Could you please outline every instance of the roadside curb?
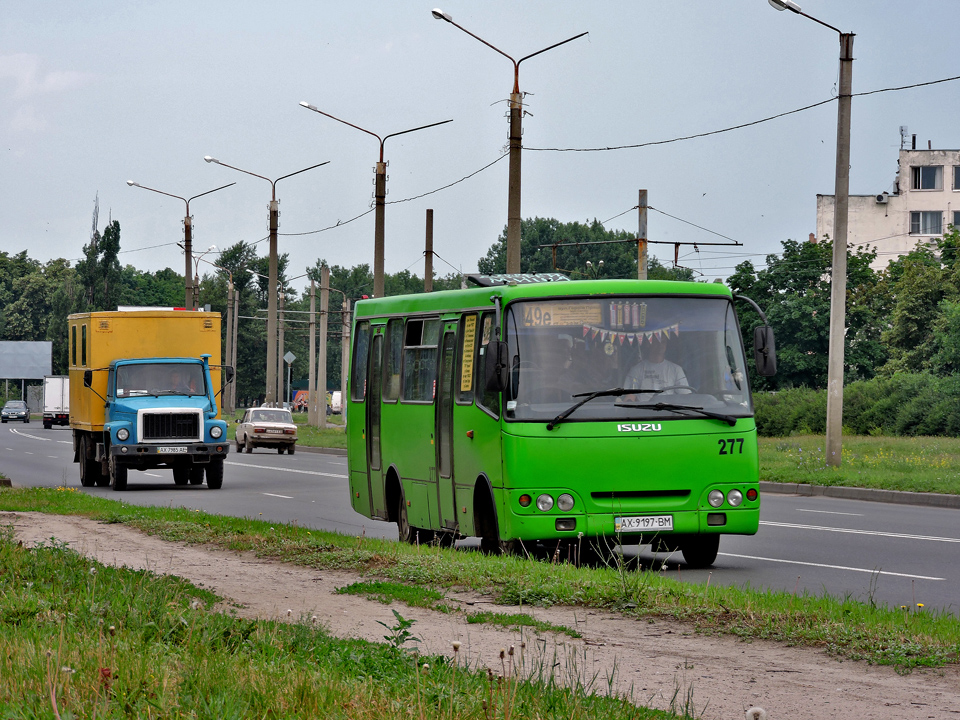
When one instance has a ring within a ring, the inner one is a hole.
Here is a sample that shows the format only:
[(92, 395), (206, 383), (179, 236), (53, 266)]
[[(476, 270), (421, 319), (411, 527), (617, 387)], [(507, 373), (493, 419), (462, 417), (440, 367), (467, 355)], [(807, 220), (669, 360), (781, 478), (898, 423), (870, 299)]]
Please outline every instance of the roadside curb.
[(780, 483), (768, 481), (759, 481), (760, 491), (776, 494), (787, 494), (803, 496), (822, 496), (846, 499), (956, 509), (960, 509), (960, 495), (954, 495), (934, 493), (924, 493), (839, 486), (823, 486), (795, 483)]
[(12, 487), (12, 482), (9, 478), (1, 477), (0, 478), (0, 487)]

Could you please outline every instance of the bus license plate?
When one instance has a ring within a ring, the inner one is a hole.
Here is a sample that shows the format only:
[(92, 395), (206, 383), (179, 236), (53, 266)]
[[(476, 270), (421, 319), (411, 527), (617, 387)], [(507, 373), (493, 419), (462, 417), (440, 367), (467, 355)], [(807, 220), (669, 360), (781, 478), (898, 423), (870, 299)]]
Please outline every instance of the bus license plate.
[(615, 517), (615, 532), (651, 531), (673, 531), (673, 519), (672, 515), (654, 515), (652, 516), (643, 516)]
[(187, 453), (187, 448), (184, 446), (161, 446), (157, 448), (157, 453)]

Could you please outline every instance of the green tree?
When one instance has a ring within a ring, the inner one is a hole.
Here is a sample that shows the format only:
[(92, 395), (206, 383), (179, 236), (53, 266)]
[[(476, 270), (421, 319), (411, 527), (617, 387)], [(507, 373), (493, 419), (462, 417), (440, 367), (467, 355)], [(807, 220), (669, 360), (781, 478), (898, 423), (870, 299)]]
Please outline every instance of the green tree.
[(103, 235), (95, 230), (89, 243), (83, 246), (84, 259), (77, 263), (77, 274), (86, 292), (87, 304), (91, 311), (116, 310), (121, 292), (121, 269), (118, 257), (120, 249), (120, 226), (118, 221), (112, 220), (105, 229)]
[[(637, 248), (635, 236), (625, 231), (607, 230), (597, 219), (590, 223), (562, 223), (556, 219), (534, 218), (521, 221), (521, 272), (560, 272), (568, 274), (572, 279), (591, 277), (618, 278), (637, 278)], [(500, 274), (506, 272), (506, 228), (478, 263), (479, 272), (485, 274)], [(694, 272), (687, 268), (666, 268), (653, 256), (648, 263), (648, 279), (692, 280)], [(575, 245), (558, 246), (567, 242)], [(557, 254), (554, 265), (554, 250)]]

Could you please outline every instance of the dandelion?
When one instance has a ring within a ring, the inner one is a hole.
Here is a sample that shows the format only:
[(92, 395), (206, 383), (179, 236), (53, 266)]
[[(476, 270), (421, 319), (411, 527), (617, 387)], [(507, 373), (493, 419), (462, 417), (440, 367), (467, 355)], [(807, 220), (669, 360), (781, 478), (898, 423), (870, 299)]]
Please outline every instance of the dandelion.
[(313, 615), (311, 619), (312, 624), (316, 625), (318, 622), (318, 616), (314, 615)]
[(190, 604), (191, 609), (194, 610), (199, 610), (201, 607), (201, 603), (198, 599), (194, 599)]
[(509, 648), (508, 653), (508, 655), (512, 657), (514, 654), (514, 647), (512, 644)]
[(91, 575), (95, 575), (97, 571), (95, 567), (91, 567), (89, 570), (89, 572)]
[(918, 609), (922, 609), (924, 606), (924, 604), (922, 603), (917, 603), (917, 607)]
[(115, 626), (111, 625), (108, 628), (108, 633), (112, 636), (114, 636), (116, 631)]
[(289, 609), (286, 611), (287, 617), (291, 617), (292, 615), (292, 609)]
[(499, 656), (502, 661), (505, 657), (505, 649), (501, 648), (500, 651)]
[(453, 641), (452, 646), (455, 653), (458, 653), (461, 646), (461, 645), (460, 641)]
[(422, 667), (422, 672), (425, 674), (429, 673), (430, 665), (425, 663)]

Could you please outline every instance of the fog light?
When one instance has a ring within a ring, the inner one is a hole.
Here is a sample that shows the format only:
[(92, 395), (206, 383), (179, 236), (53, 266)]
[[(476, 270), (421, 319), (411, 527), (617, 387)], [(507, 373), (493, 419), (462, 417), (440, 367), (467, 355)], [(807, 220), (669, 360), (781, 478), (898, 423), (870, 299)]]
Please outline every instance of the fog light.
[(129, 437), (129, 433), (128, 429), (124, 428), (120, 428), (117, 432), (117, 436), (118, 440), (122, 441), (126, 441)]
[(576, 529), (576, 518), (558, 518), (555, 522), (555, 526), (556, 530), (561, 531), (572, 531)]
[(538, 509), (544, 512), (551, 510), (554, 504), (554, 500), (549, 494), (543, 494), (538, 497), (536, 501), (536, 505)]
[(707, 518), (707, 526), (724, 526), (726, 523), (726, 513), (708, 513)]
[(221, 437), (222, 433), (222, 428), (218, 426), (213, 426), (210, 430), (210, 434), (212, 438), (217, 439)]
[(566, 512), (570, 511), (575, 506), (575, 500), (572, 495), (564, 493), (557, 498), (557, 506), (559, 510)]
[(723, 504), (724, 498), (722, 491), (716, 489), (711, 491), (708, 496), (708, 500), (709, 504), (713, 507), (719, 507)]
[(751, 488), (747, 492), (746, 496), (749, 501), (756, 501), (758, 497), (758, 493), (756, 489)]
[(738, 490), (734, 489), (729, 491), (727, 495), (727, 500), (729, 504), (733, 507), (737, 507), (742, 503), (743, 499), (743, 494)]
[(529, 507), (532, 502), (532, 497), (528, 494), (524, 494), (520, 496), (518, 501), (521, 507)]
[(126, 453), (128, 452), (128, 448), (126, 447), (121, 447), (121, 448), (120, 452), (125, 454)]

